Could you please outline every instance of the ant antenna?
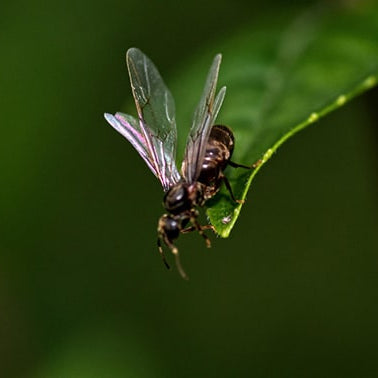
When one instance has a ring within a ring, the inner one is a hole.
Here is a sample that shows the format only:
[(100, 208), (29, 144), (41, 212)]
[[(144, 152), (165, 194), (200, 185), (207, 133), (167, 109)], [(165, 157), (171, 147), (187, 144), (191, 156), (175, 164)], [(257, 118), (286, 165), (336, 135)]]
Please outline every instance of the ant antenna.
[(163, 262), (167, 269), (170, 269), (170, 267), (166, 260), (163, 249), (162, 247), (160, 238), (158, 238), (157, 241), (158, 250), (160, 255), (161, 255)]
[(188, 280), (189, 278), (185, 272), (181, 264), (177, 247), (173, 246), (171, 249), (171, 250), (175, 257), (175, 260), (176, 266), (180, 274), (183, 279)]

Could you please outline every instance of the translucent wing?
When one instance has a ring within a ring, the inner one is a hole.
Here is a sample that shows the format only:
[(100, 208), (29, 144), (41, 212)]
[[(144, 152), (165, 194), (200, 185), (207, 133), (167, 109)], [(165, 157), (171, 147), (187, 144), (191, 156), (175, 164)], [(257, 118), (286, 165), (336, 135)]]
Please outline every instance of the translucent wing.
[(132, 48), (127, 51), (126, 59), (132, 91), (138, 115), (138, 120), (129, 115), (121, 113), (112, 114), (105, 114), (106, 120), (119, 132), (128, 139), (144, 160), (153, 173), (160, 181), (165, 191), (178, 182), (181, 178), (175, 163), (177, 136), (175, 120), (175, 107), (173, 97), (164, 83), (157, 69), (150, 59), (138, 49)]
[(191, 183), (197, 179), (199, 175), (206, 149), (207, 142), (210, 134), (211, 128), (214, 124), (216, 118), (222, 104), (225, 94), (226, 88), (223, 86), (215, 98), (215, 94), (221, 58), (221, 54), (217, 54), (214, 59), (208, 74), (206, 82), (201, 99), (195, 111), (192, 124), (186, 146), (185, 156), (182, 166), (182, 173), (187, 182)]
[(129, 115), (118, 112), (114, 115), (106, 113), (104, 114), (105, 118), (111, 126), (126, 138), (133, 146), (137, 150), (140, 155), (145, 161), (148, 166), (155, 176), (159, 178), (159, 173), (156, 169), (150, 157), (148, 148), (148, 144), (142, 130), (139, 125), (139, 122), (133, 117)]

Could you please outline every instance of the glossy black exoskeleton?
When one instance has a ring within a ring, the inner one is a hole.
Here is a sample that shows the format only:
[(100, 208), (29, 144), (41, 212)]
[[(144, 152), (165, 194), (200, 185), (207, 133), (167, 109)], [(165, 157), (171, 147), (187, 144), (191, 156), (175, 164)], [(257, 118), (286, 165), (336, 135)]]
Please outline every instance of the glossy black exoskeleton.
[(216, 55), (210, 68), (201, 98), (196, 108), (187, 141), (180, 173), (176, 165), (176, 154), (177, 136), (174, 100), (155, 66), (149, 58), (138, 49), (132, 48), (127, 51), (126, 60), (138, 117), (118, 112), (114, 115), (106, 113), (105, 117), (112, 127), (124, 136), (134, 147), (160, 182), (165, 192), (164, 205), (166, 212), (158, 221), (158, 248), (163, 260), (167, 266), (162, 247), (161, 240), (167, 245), (175, 256), (178, 270), (185, 279), (186, 275), (180, 264), (178, 250), (174, 243), (180, 234), (196, 230), (203, 236), (209, 248), (210, 241), (204, 233), (204, 229), (213, 229), (211, 225), (201, 226), (198, 222), (198, 207), (202, 207), (208, 199), (214, 196), (224, 181), (232, 199), (237, 202), (224, 172), (226, 166), (252, 168), (234, 163), (230, 160), (234, 149), (234, 137), (229, 127), (214, 124), (225, 96), (226, 88), (222, 87), (216, 95), (216, 88), (221, 59), (221, 54)]
[[(234, 149), (234, 137), (232, 132), (228, 127), (221, 125), (216, 125), (211, 128), (210, 135), (206, 145), (206, 151), (202, 163), (200, 172), (197, 181), (190, 183), (182, 181), (171, 187), (164, 197), (164, 206), (167, 212), (159, 219), (158, 226), (158, 247), (165, 263), (167, 266), (160, 241), (161, 238), (176, 257), (176, 264), (181, 275), (185, 278), (187, 277), (182, 267), (178, 258), (178, 250), (173, 241), (179, 237), (180, 233), (184, 233), (197, 230), (205, 240), (207, 247), (211, 246), (210, 240), (204, 233), (204, 229), (212, 229), (212, 225), (207, 225), (203, 226), (198, 223), (197, 218), (199, 214), (196, 208), (204, 206), (205, 202), (216, 194), (219, 190), (222, 183), (224, 182), (233, 200), (237, 201), (234, 196), (228, 180), (224, 173), (225, 168), (229, 165), (233, 167), (241, 167), (249, 169), (253, 167), (250, 167), (235, 163), (230, 160)], [(193, 225), (186, 228), (189, 222)]]

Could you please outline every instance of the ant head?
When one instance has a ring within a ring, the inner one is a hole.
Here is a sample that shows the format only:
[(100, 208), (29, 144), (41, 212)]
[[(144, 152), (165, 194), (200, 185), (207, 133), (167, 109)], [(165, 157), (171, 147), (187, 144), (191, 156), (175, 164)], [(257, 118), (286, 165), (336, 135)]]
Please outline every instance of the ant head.
[(164, 215), (160, 217), (158, 224), (158, 230), (159, 236), (160, 236), (165, 240), (170, 242), (178, 238), (179, 234), (180, 234), (181, 226), (180, 222), (173, 216), (166, 214), (164, 214)]
[(177, 268), (180, 274), (184, 279), (188, 279), (188, 278), (180, 263), (179, 255), (177, 247), (173, 244), (173, 240), (177, 239), (182, 229), (182, 221), (177, 215), (176, 217), (172, 215), (165, 214), (160, 217), (158, 224), (158, 248), (160, 253), (167, 268), (170, 268), (165, 259), (165, 258), (161, 243), (161, 238), (169, 248), (173, 254), (174, 254)]

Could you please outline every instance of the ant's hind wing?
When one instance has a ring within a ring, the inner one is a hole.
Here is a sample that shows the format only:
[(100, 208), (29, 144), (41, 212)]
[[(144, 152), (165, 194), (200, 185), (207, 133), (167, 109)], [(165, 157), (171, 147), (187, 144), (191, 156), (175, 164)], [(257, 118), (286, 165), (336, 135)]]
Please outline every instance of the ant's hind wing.
[(209, 71), (201, 99), (195, 111), (189, 135), (187, 141), (184, 159), (182, 166), (182, 173), (187, 182), (191, 183), (195, 181), (199, 176), (202, 166), (203, 159), (205, 155), (207, 144), (211, 130), (224, 99), (226, 87), (222, 87), (216, 96), (215, 96), (218, 77), (221, 60), (221, 53), (215, 56)]

